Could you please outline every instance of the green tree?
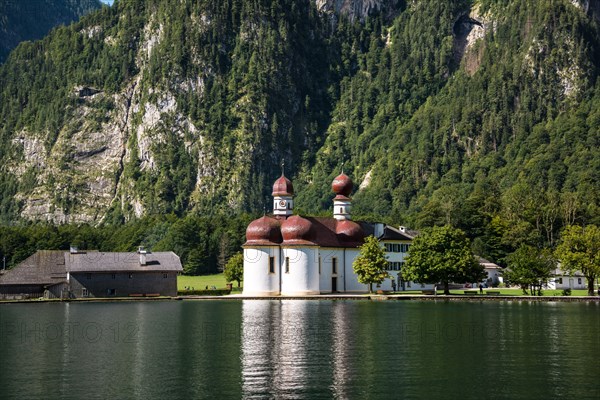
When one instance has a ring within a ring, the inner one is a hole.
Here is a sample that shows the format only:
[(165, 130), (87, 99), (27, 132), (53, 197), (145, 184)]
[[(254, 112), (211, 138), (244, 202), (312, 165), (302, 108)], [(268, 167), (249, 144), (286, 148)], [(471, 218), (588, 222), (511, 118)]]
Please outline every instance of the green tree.
[(232, 256), (227, 262), (224, 268), (223, 273), (225, 278), (228, 282), (237, 281), (238, 285), (238, 289), (241, 285), (241, 281), (243, 280), (243, 255), (241, 252)]
[(388, 276), (386, 269), (388, 264), (384, 250), (379, 241), (372, 235), (365, 238), (365, 243), (360, 246), (360, 251), (359, 256), (353, 261), (353, 269), (357, 276), (360, 283), (369, 285), (369, 292), (372, 293), (372, 283), (382, 283)]
[(524, 244), (506, 258), (509, 266), (504, 275), (506, 280), (512, 284), (519, 285), (525, 294), (527, 294), (527, 289), (531, 288), (531, 295), (535, 294), (536, 290), (538, 295), (541, 295), (541, 287), (548, 282), (552, 270), (555, 266), (555, 262), (550, 251), (546, 249), (541, 250), (531, 246)]
[(471, 251), (470, 242), (463, 231), (449, 226), (425, 229), (413, 242), (410, 248), (408, 257), (402, 271), (403, 279), (408, 281), (412, 280), (421, 283), (442, 283), (444, 287), (444, 293), (449, 295), (449, 282), (472, 282), (482, 280), (485, 276), (484, 267), (478, 263)]
[(594, 293), (594, 281), (600, 274), (600, 229), (595, 225), (589, 225), (584, 227), (575, 225), (569, 225), (561, 232), (561, 240), (555, 251), (555, 254), (561, 264), (561, 269), (569, 273), (573, 273), (577, 271), (581, 271), (587, 280), (588, 286), (588, 295), (592, 296)]

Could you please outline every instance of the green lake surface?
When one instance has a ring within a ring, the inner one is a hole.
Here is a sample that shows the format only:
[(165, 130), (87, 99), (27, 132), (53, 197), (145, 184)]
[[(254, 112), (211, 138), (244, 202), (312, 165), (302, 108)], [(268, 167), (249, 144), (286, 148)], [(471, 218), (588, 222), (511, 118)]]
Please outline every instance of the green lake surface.
[(599, 303), (391, 301), (384, 302), (362, 301), (237, 300), (233, 301), (171, 301), (159, 302), (0, 304), (0, 399), (234, 399), (238, 398), (317, 399), (600, 399), (600, 307)]

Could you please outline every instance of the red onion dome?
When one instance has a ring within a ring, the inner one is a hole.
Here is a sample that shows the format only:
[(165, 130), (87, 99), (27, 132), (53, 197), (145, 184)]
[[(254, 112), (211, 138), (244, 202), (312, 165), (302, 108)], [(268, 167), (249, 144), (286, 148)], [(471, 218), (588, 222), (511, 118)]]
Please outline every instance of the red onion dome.
[(297, 215), (295, 216), (291, 216), (282, 223), (281, 231), (284, 244), (313, 244), (313, 230), (311, 221)]
[(280, 222), (276, 219), (264, 215), (263, 217), (252, 221), (248, 226), (246, 230), (246, 245), (276, 245), (281, 243), (282, 239), (280, 227)]
[(342, 242), (351, 243), (362, 243), (366, 235), (364, 231), (361, 226), (357, 223), (350, 220), (342, 220), (337, 222), (336, 227), (336, 233), (338, 237)]
[(276, 180), (273, 186), (272, 196), (293, 196), (294, 192), (292, 182), (288, 179), (282, 174), (281, 177)]
[(333, 180), (332, 185), (332, 190), (336, 195), (349, 196), (352, 191), (353, 187), (353, 183), (351, 179), (346, 175), (342, 173)]

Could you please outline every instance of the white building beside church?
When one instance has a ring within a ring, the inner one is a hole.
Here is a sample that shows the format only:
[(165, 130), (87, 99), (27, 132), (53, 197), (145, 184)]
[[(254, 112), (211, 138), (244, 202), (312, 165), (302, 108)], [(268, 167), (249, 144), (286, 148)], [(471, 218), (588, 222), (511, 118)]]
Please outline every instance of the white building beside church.
[(332, 217), (302, 217), (293, 213), (293, 184), (283, 174), (273, 184), (273, 216), (266, 215), (250, 223), (246, 231), (246, 241), (244, 245), (244, 295), (255, 296), (266, 296), (277, 295), (298, 296), (337, 292), (368, 292), (368, 286), (359, 282), (351, 266), (359, 253), (359, 247), (367, 235), (375, 235), (385, 247), (391, 279), (387, 279), (376, 289), (387, 290), (411, 290), (430, 289), (434, 286), (402, 281), (400, 272), (413, 237), (407, 230), (401, 227), (399, 229), (380, 223), (354, 222), (351, 218), (351, 194), (353, 186), (351, 179), (343, 173), (332, 182), (332, 189), (335, 194)]

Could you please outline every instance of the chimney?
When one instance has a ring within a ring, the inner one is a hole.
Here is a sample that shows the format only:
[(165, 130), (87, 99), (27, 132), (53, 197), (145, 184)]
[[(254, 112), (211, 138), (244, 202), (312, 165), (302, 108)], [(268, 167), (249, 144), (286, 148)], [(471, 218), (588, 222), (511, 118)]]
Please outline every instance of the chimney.
[(141, 266), (145, 266), (147, 263), (146, 258), (147, 252), (144, 248), (143, 246), (139, 246), (138, 251), (138, 252), (140, 259), (140, 264)]

